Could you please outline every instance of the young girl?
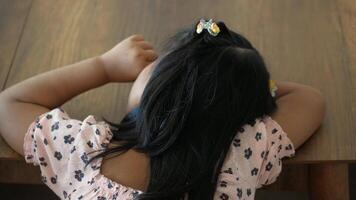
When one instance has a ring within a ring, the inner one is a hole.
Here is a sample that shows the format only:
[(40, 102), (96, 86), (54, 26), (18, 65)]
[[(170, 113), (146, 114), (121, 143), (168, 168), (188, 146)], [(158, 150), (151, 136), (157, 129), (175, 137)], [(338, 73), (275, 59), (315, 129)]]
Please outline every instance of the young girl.
[[(254, 199), (256, 189), (275, 181), (281, 170), (281, 158), (293, 156), (295, 149), (306, 141), (319, 126), (324, 115), (324, 102), (319, 91), (308, 86), (287, 82), (278, 82), (274, 85), (261, 56), (248, 40), (241, 35), (227, 28), (223, 22), (201, 20), (193, 26), (178, 32), (168, 43), (163, 55), (157, 58), (152, 46), (139, 35), (130, 36), (102, 55), (35, 76), (6, 89), (0, 95), (0, 132), (8, 144), (16, 151), (25, 157), (26, 162), (40, 166), (42, 181), (47, 185), (62, 199), (185, 199), (194, 200), (217, 199)], [(126, 115), (118, 125), (107, 120), (97, 121), (91, 114), (82, 121), (71, 118), (60, 106), (78, 94), (111, 82), (128, 82), (135, 81), (131, 90)]]

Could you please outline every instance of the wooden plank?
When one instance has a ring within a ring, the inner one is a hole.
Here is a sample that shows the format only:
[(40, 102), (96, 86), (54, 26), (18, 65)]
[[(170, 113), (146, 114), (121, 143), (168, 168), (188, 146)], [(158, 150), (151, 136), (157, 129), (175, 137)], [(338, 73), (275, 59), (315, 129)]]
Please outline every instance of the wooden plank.
[[(349, 68), (350, 76), (355, 77), (356, 75), (356, 1), (348, 0), (335, 0), (337, 4), (338, 12), (340, 16), (340, 21), (342, 26), (340, 31), (343, 35), (345, 44), (345, 52), (348, 56)], [(352, 84), (351, 86), (354, 91), (356, 88), (356, 80), (352, 79)]]
[(344, 38), (345, 48), (344, 52), (348, 57), (347, 61), (348, 65), (348, 69), (347, 69), (349, 73), (351, 78), (351, 82), (349, 88), (349, 94), (351, 99), (351, 103), (350, 110), (352, 114), (353, 119), (355, 119), (356, 109), (356, 80), (353, 78), (356, 77), (356, 1), (348, 0), (335, 0), (337, 3), (338, 12), (340, 16), (341, 26), (342, 24), (341, 31), (342, 35), (343, 33)]
[[(353, 135), (355, 114), (350, 112), (351, 98), (347, 91), (350, 87), (351, 79), (347, 66), (347, 57), (344, 53), (344, 45), (338, 13), (334, 1), (330, 0), (300, 1), (292, 0), (286, 1), (280, 0), (232, 1), (234, 0), (217, 2), (210, 0), (203, 4), (198, 1), (192, 1), (181, 3), (177, 0), (168, 2), (163, 0), (151, 1), (59, 1), (34, 1), (32, 11), (12, 69), (6, 87), (36, 74), (99, 54), (110, 48), (122, 39), (133, 33), (141, 33), (150, 41), (157, 45), (161, 44), (168, 35), (184, 25), (196, 22), (202, 15), (225, 21), (232, 29), (242, 33), (248, 37), (262, 53), (275, 79), (296, 81), (317, 87), (324, 93), (328, 106), (327, 116), (321, 129), (301, 149), (291, 162), (309, 162), (351, 160), (356, 160), (356, 134)], [(63, 106), (73, 117), (82, 119), (89, 114), (94, 114), (100, 118), (101, 115), (118, 122), (124, 114), (127, 97), (131, 84), (110, 84), (80, 95)]]
[(11, 66), (11, 63), (14, 57), (17, 45), (19, 43), (22, 30), (26, 20), (26, 18), (30, 9), (31, 0), (24, 0), (26, 1), (18, 0), (13, 1), (11, 0), (1, 0), (0, 3), (0, 64), (0, 85), (2, 90), (6, 79)]
[(0, 184), (0, 193), (2, 197), (2, 199), (10, 199), (14, 200), (23, 199), (27, 199), (46, 200), (60, 200), (60, 199), (47, 185), (43, 184), (39, 185), (35, 184)]
[[(31, 0), (1, 0), (0, 3), (0, 66), (0, 91), (2, 91), (6, 81), (12, 62), (14, 58), (17, 46), (21, 38), (21, 34), (26, 21), (26, 18), (30, 10)], [(0, 159), (5, 158), (11, 158), (16, 156), (17, 154), (9, 148), (0, 136)]]
[(264, 187), (262, 188), (266, 190), (287, 191), (290, 191), (301, 192), (305, 193), (309, 191), (309, 166), (305, 164), (295, 164), (293, 165), (284, 165), (280, 174), (276, 181), (272, 184)]
[(350, 199), (349, 194), (348, 166), (348, 164), (344, 163), (332, 163), (328, 164), (318, 164), (310, 165), (310, 178), (309, 176), (310, 198), (312, 199), (335, 200), (346, 200)]
[(300, 1), (291, 1), (262, 1), (256, 5), (256, 0), (243, 8), (245, 16), (240, 19), (247, 28), (242, 29), (262, 53), (272, 73), (272, 77), (276, 79), (296, 81), (319, 88), (325, 96), (327, 107), (327, 114), (322, 126), (298, 152), (296, 157), (288, 162), (295, 163), (301, 163), (332, 161), (345, 161), (356, 160), (356, 140), (354, 119), (356, 115), (350, 109), (352, 98), (349, 93), (351, 78), (348, 68), (347, 56), (344, 52), (345, 48), (337, 8), (334, 1), (330, 0)]
[(18, 183), (35, 184), (41, 184), (41, 177), (40, 168), (37, 166), (33, 166), (32, 164), (28, 164), (21, 160), (1, 160), (0, 163), (0, 183), (15, 183), (20, 184)]

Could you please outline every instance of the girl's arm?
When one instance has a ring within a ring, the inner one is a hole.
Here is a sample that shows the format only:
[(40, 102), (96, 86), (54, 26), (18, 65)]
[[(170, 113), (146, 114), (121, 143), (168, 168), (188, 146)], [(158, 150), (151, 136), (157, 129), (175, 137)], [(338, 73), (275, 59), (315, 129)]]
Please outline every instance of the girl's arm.
[(60, 106), (77, 95), (86, 91), (103, 85), (109, 82), (126, 82), (135, 80), (141, 70), (156, 58), (156, 56), (150, 44), (145, 41), (142, 36), (134, 35), (121, 42), (112, 49), (101, 56), (90, 58), (80, 62), (43, 73), (25, 80), (10, 87), (0, 93), (0, 133), (9, 145), (19, 154), (23, 155), (23, 149), (24, 135), (29, 125), (38, 116), (52, 109)]
[(300, 84), (288, 82), (276, 82), (278, 89), (276, 95), (276, 100), (278, 108), (276, 112), (271, 115), (272, 118), (279, 123), (293, 143), (295, 148), (297, 148), (307, 140), (316, 130), (322, 122), (325, 114), (325, 102), (323, 97), (319, 91), (312, 87)]

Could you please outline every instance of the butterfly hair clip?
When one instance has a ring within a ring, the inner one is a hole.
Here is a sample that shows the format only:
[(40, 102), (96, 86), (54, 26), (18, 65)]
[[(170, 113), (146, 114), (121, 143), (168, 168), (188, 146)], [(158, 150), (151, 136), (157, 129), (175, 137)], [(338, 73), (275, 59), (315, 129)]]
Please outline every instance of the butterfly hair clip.
[(197, 25), (196, 29), (196, 33), (201, 34), (204, 29), (208, 30), (209, 34), (214, 35), (212, 36), (217, 36), (220, 31), (220, 29), (218, 25), (211, 19), (207, 21), (203, 19), (201, 19)]
[(276, 96), (276, 92), (278, 89), (274, 80), (269, 80), (269, 84), (270, 90), (272, 97), (275, 97)]

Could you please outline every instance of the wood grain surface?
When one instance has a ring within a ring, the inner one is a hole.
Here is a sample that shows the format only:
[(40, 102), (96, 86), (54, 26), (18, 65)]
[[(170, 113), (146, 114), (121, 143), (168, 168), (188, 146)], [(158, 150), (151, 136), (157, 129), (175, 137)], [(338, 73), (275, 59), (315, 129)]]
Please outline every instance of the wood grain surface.
[(310, 175), (309, 179), (310, 199), (315, 200), (313, 199), (320, 200), (350, 200), (349, 185), (348, 187), (349, 182), (348, 165), (345, 163), (332, 163), (327, 164), (323, 163), (324, 164), (312, 164), (309, 169)]
[[(340, 20), (342, 27), (341, 31), (342, 31), (344, 41), (345, 45), (345, 54), (347, 54), (347, 63), (349, 76), (351, 77), (349, 81), (349, 86), (345, 92), (351, 98), (349, 107), (350, 117), (353, 121), (352, 133), (354, 136), (356, 132), (355, 128), (356, 128), (355, 122), (356, 122), (356, 80), (355, 81), (356, 74), (356, 1), (342, 0), (338, 0), (338, 12), (340, 15)], [(342, 149), (345, 151), (355, 151), (355, 144), (352, 144), (354, 148), (350, 147)], [(352, 139), (355, 141), (353, 137)]]
[(9, 71), (16, 51), (17, 46), (19, 43), (21, 34), (23, 30), (30, 8), (31, 0), (13, 0), (15, 1), (9, 0), (0, 0), (0, 61), (0, 81), (1, 91), (4, 85)]
[[(298, 152), (296, 157), (287, 162), (292, 163), (302, 163), (352, 161), (356, 161), (356, 136), (355, 132), (356, 106), (356, 81), (352, 79), (356, 74), (356, 59), (355, 26), (356, 6), (354, 0), (257, 0), (253, 1), (233, 0), (208, 0), (203, 3), (197, 0), (189, 1), (140, 0), (124, 1), (110, 0), (104, 1), (34, 0), (6, 83), (6, 88), (36, 74), (100, 54), (112, 47), (118, 42), (131, 34), (138, 33), (142, 34), (158, 48), (166, 38), (181, 27), (196, 22), (201, 16), (224, 21), (230, 28), (245, 35), (263, 55), (274, 79), (294, 81), (319, 88), (324, 94), (327, 104), (327, 115), (322, 126), (317, 132)], [(130, 83), (108, 85), (79, 95), (63, 106), (73, 118), (81, 119), (92, 113), (100, 120), (101, 115), (118, 122), (124, 114)], [(4, 40), (5, 36), (0, 28), (0, 40)], [(0, 11), (0, 21), (6, 21)], [(0, 143), (2, 149), (6, 152), (10, 151)], [(0, 154), (3, 159), (8, 156)]]
[[(18, 45), (20, 43), (21, 35), (23, 31), (25, 25), (26, 19), (30, 10), (31, 0), (0, 0), (0, 92), (5, 87), (5, 83), (7, 78), (13, 61), (15, 56)], [(8, 159), (17, 158), (17, 155), (12, 149), (11, 150), (0, 136), (0, 159)]]

